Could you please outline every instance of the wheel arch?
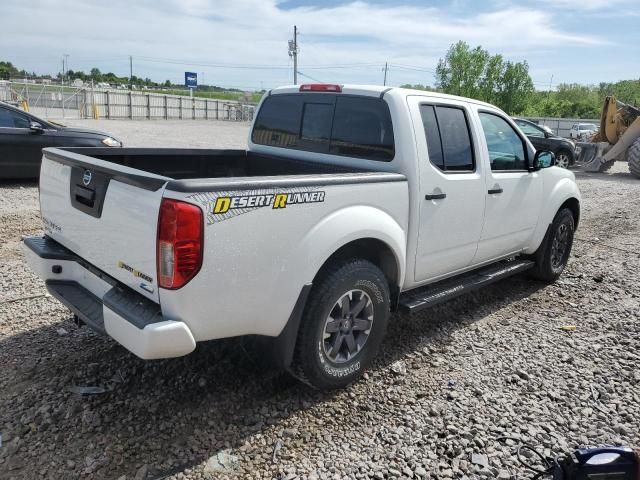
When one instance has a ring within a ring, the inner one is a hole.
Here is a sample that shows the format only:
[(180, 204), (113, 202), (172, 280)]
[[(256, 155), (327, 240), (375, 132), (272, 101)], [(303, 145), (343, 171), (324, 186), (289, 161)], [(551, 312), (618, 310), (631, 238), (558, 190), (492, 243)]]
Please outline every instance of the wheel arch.
[(580, 217), (580, 203), (578, 199), (574, 197), (571, 197), (564, 202), (558, 209), (558, 211), (564, 208), (568, 208), (571, 212), (574, 219), (574, 229), (578, 228)]
[(369, 261), (378, 267), (383, 273), (388, 282), (391, 294), (391, 299), (392, 309), (396, 305), (400, 290), (402, 269), (399, 260), (391, 247), (383, 241), (377, 238), (368, 237), (353, 240), (341, 246), (327, 258), (319, 269), (314, 278), (314, 283), (317, 278), (333, 264), (342, 260), (353, 258), (361, 258)]
[(571, 172), (564, 171), (561, 178), (556, 181), (552, 189), (543, 195), (547, 199), (545, 208), (541, 214), (537, 225), (533, 233), (528, 248), (523, 252), (526, 254), (531, 254), (537, 251), (543, 240), (549, 227), (558, 211), (563, 208), (569, 208), (573, 216), (576, 229), (580, 220), (580, 193)]

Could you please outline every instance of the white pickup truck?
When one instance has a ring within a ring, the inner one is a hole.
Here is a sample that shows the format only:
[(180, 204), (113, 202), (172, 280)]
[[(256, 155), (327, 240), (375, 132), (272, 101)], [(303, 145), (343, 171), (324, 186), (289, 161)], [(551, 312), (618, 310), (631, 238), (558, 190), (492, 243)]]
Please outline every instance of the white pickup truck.
[(315, 388), (337, 388), (355, 380), (371, 362), (382, 340), (392, 310), (413, 312), (526, 270), (543, 281), (554, 281), (566, 266), (580, 213), (580, 194), (572, 172), (553, 166), (553, 153), (536, 151), (506, 113), (486, 103), (437, 93), (380, 87), (315, 84), (273, 89), (263, 98), (252, 127), (247, 150), (45, 148), (40, 177), (40, 205), (46, 235), (24, 239), (29, 265), (44, 279), (51, 294), (67, 305), (82, 322), (105, 333), (144, 360), (189, 355), (199, 342), (227, 337), (253, 335), (268, 339), (278, 364)]

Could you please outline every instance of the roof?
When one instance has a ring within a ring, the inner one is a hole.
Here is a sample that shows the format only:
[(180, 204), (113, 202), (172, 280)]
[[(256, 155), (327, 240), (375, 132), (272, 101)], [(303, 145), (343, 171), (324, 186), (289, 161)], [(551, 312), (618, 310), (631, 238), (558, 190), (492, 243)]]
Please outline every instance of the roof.
[[(432, 91), (409, 89), (405, 88), (374, 85), (365, 85), (343, 84), (342, 87), (342, 93), (367, 96), (380, 96), (384, 93), (388, 93), (394, 95), (409, 96), (413, 95), (462, 101), (493, 108), (497, 107), (479, 100)], [(295, 93), (300, 92), (300, 85), (288, 85), (275, 88), (270, 91), (270, 94)]]

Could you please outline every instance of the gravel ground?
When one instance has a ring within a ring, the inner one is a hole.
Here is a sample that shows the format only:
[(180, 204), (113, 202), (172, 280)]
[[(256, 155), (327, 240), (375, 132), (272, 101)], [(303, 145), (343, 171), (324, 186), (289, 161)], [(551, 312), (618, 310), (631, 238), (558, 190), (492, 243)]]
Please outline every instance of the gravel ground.
[[(240, 340), (212, 342), (181, 359), (143, 362), (113, 342), (72, 324), (69, 312), (45, 293), (44, 285), (26, 267), (19, 245), (20, 236), (40, 231), (35, 184), (4, 184), (0, 186), (0, 274), (0, 478), (216, 479), (221, 478), (331, 479), (354, 478), (532, 478), (515, 460), (514, 448), (520, 441), (532, 443), (548, 454), (588, 444), (640, 444), (640, 319), (640, 246), (640, 182), (631, 178), (621, 163), (606, 174), (578, 174), (584, 199), (583, 214), (570, 264), (560, 281), (550, 287), (519, 276), (410, 318), (394, 315), (378, 360), (362, 381), (340, 392), (317, 393), (275, 371), (265, 370)], [(110, 122), (104, 128), (135, 145), (134, 131), (145, 130), (139, 144), (162, 142), (143, 122)], [(211, 133), (211, 146), (221, 145), (218, 124), (209, 121), (196, 136)], [(247, 126), (222, 124), (227, 139), (245, 136)], [(164, 145), (185, 145), (189, 131)], [(97, 387), (94, 395), (80, 395), (76, 387)], [(560, 330), (564, 325), (576, 325), (575, 331)]]
[(146, 147), (209, 148), (246, 148), (250, 124), (246, 122), (236, 122), (209, 120), (108, 120), (62, 119), (59, 122), (68, 126), (88, 128), (103, 131), (122, 141), (125, 147)]

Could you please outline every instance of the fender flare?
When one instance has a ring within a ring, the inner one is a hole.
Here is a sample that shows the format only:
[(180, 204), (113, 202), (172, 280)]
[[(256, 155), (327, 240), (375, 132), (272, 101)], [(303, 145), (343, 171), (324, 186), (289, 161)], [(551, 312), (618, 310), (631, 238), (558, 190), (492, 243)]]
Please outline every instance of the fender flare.
[(524, 252), (526, 254), (533, 254), (538, 249), (542, 242), (549, 226), (553, 221), (556, 214), (562, 206), (568, 201), (572, 199), (577, 201), (579, 206), (581, 202), (581, 196), (575, 181), (567, 178), (558, 181), (548, 196), (547, 203), (548, 207), (542, 211), (534, 232), (533, 232), (529, 246)]

